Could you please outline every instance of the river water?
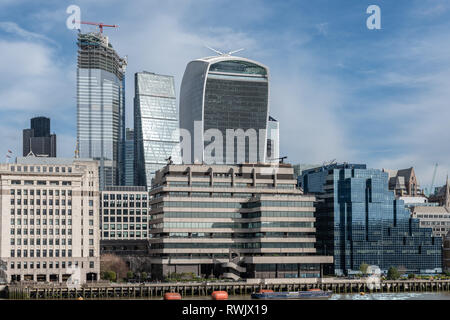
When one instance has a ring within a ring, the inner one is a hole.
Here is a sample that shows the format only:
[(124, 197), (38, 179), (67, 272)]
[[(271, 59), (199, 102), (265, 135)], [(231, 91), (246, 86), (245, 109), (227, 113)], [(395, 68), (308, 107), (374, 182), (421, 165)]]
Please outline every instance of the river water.
[[(334, 294), (327, 300), (450, 300), (450, 293), (444, 292), (425, 292), (423, 293), (371, 293), (373, 294), (366, 293), (365, 295), (355, 294)], [(187, 295), (182, 298), (184, 300), (211, 300), (211, 296), (192, 296)], [(251, 295), (229, 295), (229, 300), (251, 300)], [(163, 299), (159, 297), (157, 298), (151, 298), (157, 301)]]

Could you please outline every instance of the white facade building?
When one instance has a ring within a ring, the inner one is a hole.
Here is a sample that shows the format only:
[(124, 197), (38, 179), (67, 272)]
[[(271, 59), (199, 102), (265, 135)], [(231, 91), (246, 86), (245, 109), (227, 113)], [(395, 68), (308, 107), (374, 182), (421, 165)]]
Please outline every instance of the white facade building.
[(75, 269), (80, 276), (79, 283), (99, 278), (100, 267), (99, 199), (98, 161), (79, 159), (45, 158), (27, 157), (18, 159), (12, 164), (0, 164), (0, 224), (1, 228), (0, 239), (0, 259), (7, 264), (6, 274), (8, 282), (15, 281), (62, 282), (67, 281)]

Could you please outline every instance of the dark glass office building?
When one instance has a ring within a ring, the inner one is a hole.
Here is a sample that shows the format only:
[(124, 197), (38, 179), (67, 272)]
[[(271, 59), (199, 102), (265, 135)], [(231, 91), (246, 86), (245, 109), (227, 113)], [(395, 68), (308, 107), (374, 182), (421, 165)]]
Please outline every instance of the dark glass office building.
[(406, 209), (402, 200), (397, 200), (393, 192), (388, 189), (388, 173), (375, 169), (367, 169), (365, 164), (334, 164), (303, 171), (302, 178), (302, 183), (305, 193), (314, 194), (318, 200), (316, 207), (317, 248), (319, 253), (334, 255), (334, 265), (326, 273), (341, 275), (358, 272), (362, 263), (377, 265), (385, 272), (392, 266), (404, 272), (424, 273), (441, 272), (442, 268), (442, 239), (438, 237), (433, 237), (431, 228), (420, 228), (418, 220), (410, 217), (410, 212)]
[(23, 129), (23, 155), (24, 157), (30, 154), (37, 156), (52, 157), (56, 157), (56, 135), (50, 133), (50, 119), (45, 117), (36, 117), (31, 119), (31, 129)]
[[(267, 67), (257, 62), (244, 58), (227, 55), (217, 56), (194, 60), (189, 63), (184, 74), (180, 91), (180, 128), (188, 130), (195, 141), (192, 145), (191, 154), (193, 161), (222, 164), (233, 164), (247, 162), (265, 162), (268, 114), (269, 110), (268, 98), (269, 94), (269, 72)], [(231, 143), (227, 143), (227, 129), (241, 129), (243, 133), (240, 138), (229, 135)], [(214, 129), (221, 134), (221, 140), (213, 139), (205, 134), (208, 129)], [(222, 147), (220, 155), (217, 150), (209, 154), (208, 147), (213, 141)], [(201, 123), (200, 132), (196, 133), (194, 129), (195, 122)]]

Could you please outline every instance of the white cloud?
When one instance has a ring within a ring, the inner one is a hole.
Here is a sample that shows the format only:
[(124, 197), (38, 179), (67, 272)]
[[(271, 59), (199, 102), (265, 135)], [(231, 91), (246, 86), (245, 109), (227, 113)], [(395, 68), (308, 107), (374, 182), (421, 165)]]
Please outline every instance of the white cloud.
[(55, 41), (41, 34), (28, 31), (20, 27), (20, 26), (13, 22), (7, 21), (0, 21), (0, 30), (2, 30), (5, 32), (10, 33), (21, 38), (28, 40), (41, 40), (46, 41), (50, 43), (55, 44)]

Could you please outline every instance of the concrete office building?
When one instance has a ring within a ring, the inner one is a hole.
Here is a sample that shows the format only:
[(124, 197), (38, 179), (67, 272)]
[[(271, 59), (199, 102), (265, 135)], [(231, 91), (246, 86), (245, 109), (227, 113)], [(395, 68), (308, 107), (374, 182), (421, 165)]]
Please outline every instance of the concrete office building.
[[(184, 163), (200, 163), (233, 164), (247, 162), (266, 162), (267, 133), (269, 106), (269, 71), (267, 67), (257, 62), (245, 58), (222, 54), (223, 55), (193, 60), (187, 66), (183, 78), (180, 91), (180, 128), (190, 132), (191, 140), (190, 160)], [(220, 151), (212, 147), (211, 154), (205, 151), (212, 142), (213, 138), (205, 135), (206, 130), (218, 130), (221, 136), (215, 142)], [(226, 133), (227, 129), (235, 130), (240, 129), (249, 134), (253, 133), (253, 138), (242, 136), (242, 140), (229, 134), (229, 144)]]
[(107, 240), (123, 240), (148, 239), (148, 224), (149, 220), (148, 201), (148, 193), (146, 187), (142, 186), (114, 186), (107, 187), (101, 193), (101, 237), (102, 241)]
[(85, 34), (79, 33), (78, 38), (77, 99), (77, 135), (78, 155), (82, 158), (92, 158), (99, 161), (99, 174), (101, 191), (105, 186), (119, 185), (122, 180), (124, 161), (125, 117), (125, 72), (127, 61), (119, 56), (113, 48), (107, 36), (98, 32)]
[(152, 179), (156, 171), (163, 167), (167, 163), (169, 156), (174, 163), (181, 163), (179, 144), (180, 140), (178, 110), (176, 103), (174, 77), (147, 72), (137, 72), (135, 77), (134, 120), (135, 127), (134, 131), (135, 139), (135, 162), (136, 178), (135, 185), (146, 186), (150, 187)]
[(365, 164), (333, 164), (303, 171), (303, 185), (305, 194), (314, 194), (317, 198), (317, 247), (320, 254), (332, 254), (334, 258), (333, 269), (327, 270), (327, 273), (339, 275), (345, 274), (358, 273), (362, 263), (377, 265), (384, 273), (392, 266), (405, 272), (422, 273), (438, 273), (442, 271), (442, 238), (433, 236), (431, 228), (421, 228), (418, 220), (410, 217), (410, 213), (401, 200), (396, 199), (394, 192), (388, 189), (389, 179), (388, 173), (375, 169), (367, 169)]
[(296, 187), (292, 166), (281, 163), (275, 172), (270, 164), (212, 165), (193, 165), (167, 165), (156, 173), (154, 184), (150, 192), (151, 217), (149, 230), (151, 247), (152, 277), (160, 279), (170, 273), (192, 272), (198, 276), (207, 277), (211, 276), (235, 279), (244, 278), (293, 278), (320, 277), (321, 265), (332, 263), (332, 257), (317, 255), (315, 247), (314, 206), (315, 196), (304, 196)]
[(100, 236), (99, 227), (99, 196), (98, 163), (92, 160), (30, 157), (17, 159), (15, 164), (0, 164), (0, 227), (0, 257), (7, 265), (6, 271), (8, 282), (25, 280), (43, 282), (64, 282), (70, 277), (75, 268), (79, 270), (80, 282), (98, 279), (100, 270), (99, 251)]
[(420, 226), (426, 228), (431, 228), (434, 236), (444, 238), (450, 230), (450, 209), (442, 206), (426, 206), (416, 205), (411, 207), (411, 211), (412, 217), (418, 219), (420, 222)]
[(23, 129), (23, 155), (24, 157), (30, 154), (32, 155), (44, 157), (56, 157), (56, 135), (50, 133), (50, 119), (45, 117), (36, 117), (31, 119), (31, 125), (30, 129)]
[(447, 181), (446, 183), (432, 199), (430, 203), (412, 205), (411, 207), (412, 217), (419, 219), (422, 227), (432, 228), (434, 236), (438, 236), (443, 238), (450, 232), (450, 193), (449, 182)]

